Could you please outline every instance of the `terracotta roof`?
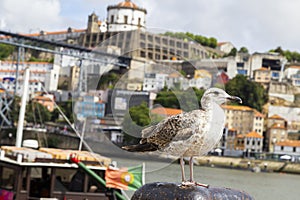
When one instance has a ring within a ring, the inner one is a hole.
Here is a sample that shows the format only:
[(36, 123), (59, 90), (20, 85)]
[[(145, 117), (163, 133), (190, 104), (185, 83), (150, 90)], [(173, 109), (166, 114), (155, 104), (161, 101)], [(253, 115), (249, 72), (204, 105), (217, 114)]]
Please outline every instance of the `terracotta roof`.
[(274, 124), (270, 127), (273, 129), (286, 129), (284, 125), (277, 123)]
[(231, 42), (220, 42), (216, 44), (218, 45), (216, 46), (222, 46), (222, 45), (230, 43)]
[[(42, 32), (46, 35), (57, 35), (71, 33), (66, 30), (64, 30), (62, 31), (52, 31), (50, 32), (44, 31)], [(32, 37), (35, 36), (40, 36), (44, 34), (38, 33), (33, 33), (31, 34), (20, 34), (20, 35)], [(72, 29), (72, 32), (84, 32), (87, 30), (85, 29)]]
[(300, 140), (284, 140), (286, 141), (277, 142), (276, 145), (279, 146), (287, 146), (296, 147), (300, 147)]
[(233, 132), (238, 130), (234, 128), (232, 128), (228, 129), (228, 130)]
[(254, 131), (251, 131), (253, 132), (249, 132), (248, 135), (247, 133), (245, 137), (250, 138), (263, 138), (263, 136), (262, 136), (258, 133)]
[(276, 114), (274, 116), (273, 114), (270, 118), (269, 116), (269, 119), (275, 119), (286, 120), (280, 116)]
[(182, 113), (182, 110), (180, 109), (166, 108), (162, 107), (158, 107), (153, 109), (152, 108), (151, 113), (155, 114), (164, 115), (170, 116)]
[(237, 138), (244, 138), (244, 135), (243, 134), (239, 134), (238, 133)]
[(243, 106), (229, 105), (222, 105), (221, 107), (227, 110), (232, 110), (247, 111), (253, 111), (253, 109), (247, 106)]
[(270, 71), (270, 69), (263, 67), (260, 68), (253, 71)]
[(172, 78), (176, 78), (182, 76), (178, 73), (175, 72), (170, 74), (169, 75), (168, 77)]
[[(19, 64), (43, 64), (47, 65), (48, 64), (53, 64), (50, 62), (19, 62)], [(7, 64), (17, 64), (17, 61), (2, 61), (1, 60), (0, 65)]]
[(264, 115), (263, 114), (256, 110), (254, 110), (255, 114), (255, 117), (260, 117), (264, 118)]
[(125, 0), (124, 2), (121, 2), (117, 5), (120, 7), (133, 8), (137, 9), (135, 8), (138, 8), (136, 4), (135, 4), (129, 0)]
[(37, 96), (32, 99), (37, 100), (41, 100), (48, 101), (52, 101), (52, 99), (48, 97), (41, 96)]

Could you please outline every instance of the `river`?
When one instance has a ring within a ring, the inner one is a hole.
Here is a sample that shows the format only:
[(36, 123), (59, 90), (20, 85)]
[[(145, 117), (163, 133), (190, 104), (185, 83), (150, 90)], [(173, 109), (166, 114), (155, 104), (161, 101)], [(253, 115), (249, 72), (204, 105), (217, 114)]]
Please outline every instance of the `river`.
[[(198, 166), (194, 166), (194, 176), (196, 181), (208, 184), (212, 186), (231, 188), (245, 191), (257, 200), (300, 200), (300, 175), (285, 174), (279, 173), (254, 173), (250, 171), (231, 169), (218, 168)], [(146, 170), (145, 179), (146, 183), (155, 182), (180, 182), (181, 178), (180, 169), (180, 165), (176, 163), (157, 161), (147, 161), (136, 159), (128, 159), (116, 157), (111, 158), (118, 162), (118, 167), (133, 166), (145, 162)], [(188, 165), (186, 165), (186, 176), (189, 177)], [(127, 192), (128, 197), (132, 196), (133, 192)]]

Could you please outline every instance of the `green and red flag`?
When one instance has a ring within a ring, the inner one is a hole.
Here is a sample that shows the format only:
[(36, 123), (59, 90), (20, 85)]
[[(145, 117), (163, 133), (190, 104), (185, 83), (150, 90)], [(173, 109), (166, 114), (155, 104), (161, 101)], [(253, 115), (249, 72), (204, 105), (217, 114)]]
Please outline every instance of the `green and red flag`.
[(116, 169), (118, 168), (109, 167), (107, 168), (105, 173), (106, 187), (111, 188), (113, 188), (125, 190), (136, 190), (141, 187), (144, 183), (144, 165), (139, 165), (139, 166), (124, 168)]

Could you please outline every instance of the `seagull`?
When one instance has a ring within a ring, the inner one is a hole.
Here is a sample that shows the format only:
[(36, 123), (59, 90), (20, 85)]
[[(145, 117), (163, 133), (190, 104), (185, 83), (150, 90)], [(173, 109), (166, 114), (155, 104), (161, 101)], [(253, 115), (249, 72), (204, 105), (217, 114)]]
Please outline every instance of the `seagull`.
[[(142, 137), (139, 144), (121, 147), (125, 150), (132, 152), (138, 152), (159, 151), (173, 156), (180, 157), (180, 161), (182, 180), (182, 185), (198, 185), (208, 187), (208, 185), (198, 183), (194, 181), (193, 174), (193, 157), (206, 155), (210, 151), (211, 151), (220, 140), (222, 135), (225, 122), (225, 115), (223, 110), (220, 106), (228, 101), (232, 101), (242, 103), (241, 98), (227, 94), (224, 90), (217, 88), (210, 88), (206, 90), (201, 99), (201, 109), (199, 109), (171, 116), (163, 120), (157, 124), (146, 128), (142, 130)], [(190, 157), (189, 161), (190, 177), (189, 181), (186, 181), (184, 169), (184, 157)]]

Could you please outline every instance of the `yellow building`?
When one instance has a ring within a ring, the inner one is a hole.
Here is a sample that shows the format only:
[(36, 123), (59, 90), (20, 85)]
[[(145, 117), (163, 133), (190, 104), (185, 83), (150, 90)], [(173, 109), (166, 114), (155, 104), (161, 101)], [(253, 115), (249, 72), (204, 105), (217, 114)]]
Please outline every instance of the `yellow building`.
[(224, 109), (226, 118), (226, 124), (229, 129), (233, 129), (237, 130), (237, 134), (240, 134), (244, 135), (252, 131), (254, 131), (258, 133), (258, 134), (262, 136), (263, 134), (264, 119), (262, 114), (256, 110), (247, 106), (224, 105), (223, 105), (222, 108)]
[(250, 132), (245, 135), (241, 135), (237, 136), (235, 144), (235, 149), (238, 150), (242, 150), (248, 153), (261, 152), (262, 152), (263, 142), (263, 136), (262, 136), (258, 133), (254, 131), (253, 131), (251, 132)]
[(267, 88), (270, 82), (271, 78), (271, 70), (263, 67), (262, 68), (254, 70), (254, 81), (263, 85), (265, 89), (266, 88)]
[(266, 137), (266, 141), (265, 141), (268, 146), (269, 153), (270, 152), (274, 152), (274, 148), (276, 143), (286, 141), (288, 137), (286, 126), (283, 125), (279, 123), (275, 123), (268, 129)]

